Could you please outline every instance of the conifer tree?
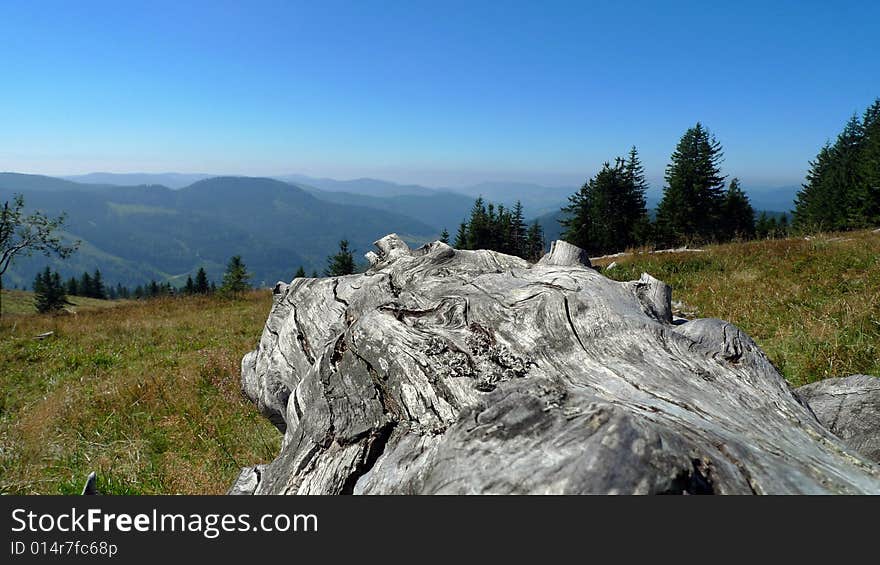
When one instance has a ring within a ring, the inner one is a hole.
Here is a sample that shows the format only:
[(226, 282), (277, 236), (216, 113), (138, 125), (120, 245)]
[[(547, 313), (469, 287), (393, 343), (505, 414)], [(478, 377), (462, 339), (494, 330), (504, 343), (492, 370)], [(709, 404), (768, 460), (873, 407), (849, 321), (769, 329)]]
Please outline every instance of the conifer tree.
[(861, 224), (869, 226), (880, 226), (880, 97), (864, 112), (862, 124), (864, 138), (858, 165), (861, 184), (855, 199), (858, 213), (862, 219)]
[(755, 214), (748, 197), (741, 189), (739, 179), (733, 178), (729, 185), (722, 204), (721, 223), (723, 227), (722, 240), (728, 240), (736, 238), (745, 239), (751, 239), (755, 237)]
[(444, 228), (441, 233), (440, 236), (439, 240), (443, 243), (448, 244), (449, 242), (449, 234), (446, 228)]
[(769, 237), (770, 231), (770, 226), (769, 219), (766, 212), (762, 211), (759, 216), (755, 227), (756, 237), (760, 239), (765, 239)]
[(561, 221), (563, 227), (563, 239), (592, 253), (605, 253), (623, 250), (641, 241), (646, 234), (647, 214), (644, 198), (645, 181), (637, 153), (633, 147), (628, 160), (617, 158), (613, 166), (607, 161), (596, 175), (588, 180), (578, 192), (570, 197), (570, 204), (562, 210), (566, 213)]
[(195, 284), (191, 276), (188, 275), (186, 282), (183, 289), (183, 293), (186, 295), (191, 295), (195, 294)]
[(353, 252), (349, 247), (349, 241), (344, 239), (339, 242), (339, 249), (337, 253), (328, 258), (328, 266), (325, 271), (325, 275), (331, 277), (349, 275), (355, 273), (355, 265)]
[(65, 305), (69, 305), (65, 292), (64, 285), (58, 272), (51, 272), (49, 267), (47, 266), (44, 271), (37, 275), (34, 284), (35, 301), (34, 303), (36, 310), (40, 313), (49, 313), (61, 310)]
[(302, 265), (297, 270), (294, 276), (294, 278), (306, 278), (306, 273)]
[(92, 292), (91, 297), (98, 299), (107, 299), (106, 291), (100, 271), (97, 268), (94, 272), (92, 279)]
[(74, 296), (78, 296), (78, 281), (74, 276), (68, 279), (65, 285), (65, 290), (67, 295)]
[(625, 162), (625, 173), (628, 184), (626, 193), (624, 214), (627, 222), (626, 229), (629, 235), (629, 244), (643, 244), (648, 242), (651, 236), (651, 228), (648, 215), (645, 195), (649, 186), (646, 179), (643, 166), (640, 160), (637, 148), (632, 146)]
[(662, 244), (675, 245), (691, 240), (706, 241), (718, 239), (720, 232), (720, 213), (723, 200), (724, 176), (721, 175), (720, 164), (723, 158), (722, 147), (708, 129), (698, 122), (694, 127), (688, 129), (678, 143), (666, 171), (665, 179), (667, 184), (657, 210), (656, 225), (657, 237)]
[(94, 289), (93, 280), (91, 276), (88, 272), (83, 272), (78, 287), (79, 292), (79, 296), (88, 297), (92, 297), (94, 293)]
[(468, 241), (468, 226), (467, 222), (463, 221), (459, 226), (459, 227), (454, 244), (455, 249), (467, 249)]
[(793, 222), (798, 231), (841, 230), (877, 225), (880, 221), (880, 97), (864, 113), (860, 119), (856, 114), (852, 116), (834, 142), (826, 144), (812, 161), (805, 182), (797, 196)]
[(208, 294), (211, 290), (205, 269), (202, 267), (200, 267), (197, 272), (195, 282), (194, 280), (195, 292), (199, 294)]
[(530, 261), (535, 262), (539, 260), (544, 254), (545, 244), (543, 228), (536, 219), (530, 226), (527, 231), (525, 241), (524, 258)]
[(221, 288), (221, 292), (227, 295), (236, 296), (249, 289), (250, 289), (249, 279), (251, 278), (251, 274), (247, 272), (246, 267), (240, 255), (235, 255), (230, 259), (223, 277), (223, 283)]
[(514, 206), (510, 219), (510, 240), (511, 254), (525, 258), (527, 251), (527, 232), (528, 228), (525, 221), (523, 205), (518, 199)]

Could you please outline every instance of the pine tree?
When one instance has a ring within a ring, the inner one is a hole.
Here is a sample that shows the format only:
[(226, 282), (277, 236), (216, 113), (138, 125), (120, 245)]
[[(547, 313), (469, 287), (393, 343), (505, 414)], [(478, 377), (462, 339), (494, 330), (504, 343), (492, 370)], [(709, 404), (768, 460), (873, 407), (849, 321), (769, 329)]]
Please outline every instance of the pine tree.
[(723, 228), (722, 240), (729, 240), (737, 238), (744, 239), (751, 239), (755, 237), (755, 214), (748, 197), (741, 189), (739, 179), (733, 178), (730, 183), (722, 205), (721, 221)]
[(98, 299), (107, 299), (106, 289), (104, 285), (102, 276), (99, 270), (96, 269), (92, 278), (92, 293), (91, 297)]
[(341, 276), (353, 274), (355, 270), (355, 265), (353, 252), (349, 247), (349, 242), (346, 240), (341, 240), (339, 244), (339, 251), (328, 258), (328, 266), (325, 271), (325, 275), (331, 277)]
[(304, 266), (300, 266), (296, 272), (294, 276), (294, 278), (306, 278), (306, 273), (303, 267)]
[(35, 304), (36, 310), (40, 313), (49, 313), (59, 311), (66, 305), (70, 305), (65, 294), (65, 287), (58, 272), (51, 272), (48, 266), (42, 273), (38, 274), (34, 282)]
[(146, 293), (148, 297), (153, 298), (160, 296), (160, 289), (159, 285), (155, 280), (151, 280), (147, 289), (146, 288)]
[(195, 290), (196, 293), (205, 295), (211, 292), (206, 272), (203, 267), (200, 267), (197, 272), (195, 282), (194, 280)]
[(687, 130), (678, 143), (666, 171), (665, 179), (667, 184), (657, 210), (656, 227), (656, 236), (662, 244), (675, 245), (691, 240), (708, 241), (717, 239), (720, 234), (720, 215), (723, 198), (724, 178), (721, 174), (720, 165), (723, 158), (722, 146), (708, 130), (699, 123)]
[(439, 241), (443, 243), (448, 244), (449, 242), (449, 234), (445, 226), (440, 235)]
[(236, 296), (245, 291), (251, 288), (249, 282), (251, 275), (247, 270), (241, 256), (237, 255), (230, 259), (223, 277), (223, 283), (221, 288), (221, 292), (227, 295)]

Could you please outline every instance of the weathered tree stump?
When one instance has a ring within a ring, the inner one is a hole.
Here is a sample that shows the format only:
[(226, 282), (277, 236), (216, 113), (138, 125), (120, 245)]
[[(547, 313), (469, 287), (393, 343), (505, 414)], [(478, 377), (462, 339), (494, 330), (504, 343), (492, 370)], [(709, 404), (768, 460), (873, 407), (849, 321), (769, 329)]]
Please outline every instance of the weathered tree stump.
[(716, 319), (700, 319), (673, 326), (669, 286), (647, 275), (633, 282), (617, 283), (594, 271), (582, 250), (560, 241), (538, 264), (490, 251), (457, 251), (439, 241), (412, 251), (394, 234), (379, 241), (367, 273), (335, 278), (301, 278), (275, 287), (273, 307), (257, 350), (246, 355), (242, 364), (243, 390), (285, 435), (280, 454), (271, 463), (244, 470), (231, 492), (266, 494), (482, 493), (880, 493), (880, 468), (829, 432), (798, 399), (755, 343), (735, 326)]

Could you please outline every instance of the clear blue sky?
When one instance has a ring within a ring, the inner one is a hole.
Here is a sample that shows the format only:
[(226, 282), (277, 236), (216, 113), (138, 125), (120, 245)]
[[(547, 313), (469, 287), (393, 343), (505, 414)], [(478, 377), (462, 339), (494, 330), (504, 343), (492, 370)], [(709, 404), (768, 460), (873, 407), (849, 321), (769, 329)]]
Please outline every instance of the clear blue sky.
[(271, 175), (297, 172), (343, 178), (370, 176), (431, 185), (451, 185), (488, 180), (520, 180), (554, 184), (578, 184), (606, 160), (637, 144), (652, 178), (659, 178), (679, 135), (699, 119), (709, 127), (726, 148), (725, 172), (762, 185), (798, 183), (822, 142), (836, 134), (853, 111), (861, 112), (880, 92), (880, 2), (671, 2), (583, 2), (145, 2), (137, 8), (131, 2), (6, 2), (0, 10), (0, 170), (54, 174), (168, 171)]

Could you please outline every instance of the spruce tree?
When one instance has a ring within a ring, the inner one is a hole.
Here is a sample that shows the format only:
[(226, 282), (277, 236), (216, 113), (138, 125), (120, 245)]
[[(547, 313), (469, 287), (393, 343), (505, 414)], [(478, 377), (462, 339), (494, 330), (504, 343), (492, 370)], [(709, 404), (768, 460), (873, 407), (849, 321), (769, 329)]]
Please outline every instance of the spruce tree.
[(454, 244), (455, 249), (468, 249), (468, 225), (466, 221), (463, 221), (459, 226), (459, 227)]
[(195, 281), (194, 282), (195, 288), (195, 292), (199, 294), (207, 295), (211, 291), (208, 280), (206, 272), (203, 267), (200, 267), (197, 272)]
[(79, 296), (88, 297), (92, 297), (94, 293), (94, 289), (93, 280), (91, 276), (88, 272), (83, 272), (78, 286), (79, 292)]
[(71, 277), (66, 283), (65, 288), (66, 294), (72, 296), (76, 296), (79, 294), (78, 289), (78, 282), (76, 277)]
[(70, 305), (65, 294), (65, 287), (58, 272), (51, 272), (48, 266), (42, 273), (38, 274), (35, 280), (34, 285), (35, 300), (34, 304), (36, 309), (39, 313), (49, 313), (59, 311), (66, 305)]
[(867, 227), (880, 223), (880, 98), (864, 111), (861, 119), (856, 115), (852, 116), (832, 145), (827, 142), (812, 162), (804, 184), (797, 197), (793, 223), (798, 231), (839, 230)]
[(306, 278), (306, 273), (302, 265), (297, 270), (294, 276), (294, 278)]
[(249, 280), (252, 276), (247, 271), (246, 267), (240, 255), (235, 255), (230, 259), (223, 277), (223, 283), (221, 288), (221, 292), (227, 295), (236, 296), (250, 288)]
[(186, 282), (183, 289), (183, 293), (186, 295), (191, 295), (195, 294), (195, 284), (191, 276), (188, 275)]
[(107, 299), (106, 291), (100, 271), (96, 269), (92, 278), (92, 293), (91, 297), (98, 299)]
[(514, 206), (510, 221), (511, 254), (525, 258), (527, 251), (527, 233), (528, 227), (525, 222), (524, 211), (521, 201), (517, 200)]
[(722, 147), (708, 129), (698, 122), (694, 127), (688, 129), (678, 143), (666, 170), (664, 194), (657, 210), (656, 235), (660, 242), (667, 245), (677, 245), (691, 240), (706, 241), (716, 240), (721, 233), (720, 220), (721, 207), (723, 200), (724, 178), (719, 167), (723, 157)]
[(762, 211), (759, 216), (755, 227), (756, 237), (760, 239), (765, 239), (769, 237), (770, 233), (770, 226), (769, 219), (766, 212)]
[(448, 244), (449, 242), (449, 234), (445, 226), (440, 235), (439, 241), (443, 243)]
[(858, 212), (862, 219), (862, 224), (869, 226), (880, 226), (880, 97), (865, 111), (862, 121), (862, 128), (864, 137), (858, 163), (861, 186), (858, 190), (855, 200)]
[(525, 241), (524, 258), (530, 261), (535, 262), (541, 258), (544, 254), (545, 246), (544, 234), (543, 229), (539, 222), (536, 219), (529, 227), (527, 231)]
[(651, 239), (651, 228), (646, 205), (646, 193), (649, 186), (646, 179), (643, 166), (640, 160), (637, 148), (632, 146), (625, 162), (625, 173), (628, 184), (626, 193), (624, 214), (627, 224), (626, 228), (629, 235), (629, 244), (645, 244)]
[(563, 215), (559, 221), (562, 226), (562, 239), (583, 249), (588, 249), (592, 244), (594, 231), (593, 226), (593, 212), (592, 208), (593, 196), (593, 178), (584, 183), (576, 193), (569, 197), (569, 205), (562, 208)]
[(592, 253), (604, 253), (621, 251), (640, 242), (646, 232), (647, 214), (644, 201), (644, 180), (637, 154), (634, 149), (629, 160), (616, 158), (614, 165), (605, 162), (601, 170), (570, 198), (570, 205), (562, 209), (566, 214), (560, 221), (564, 227), (563, 239)]
[(343, 276), (353, 274), (355, 270), (355, 265), (353, 251), (349, 248), (349, 244), (348, 240), (341, 240), (339, 243), (339, 249), (337, 253), (328, 258), (328, 266), (325, 271), (325, 275), (330, 277)]
[(721, 223), (724, 231), (722, 239), (729, 240), (737, 238), (742, 239), (753, 239), (755, 235), (755, 214), (748, 197), (741, 189), (739, 179), (733, 178), (730, 183), (722, 205)]

